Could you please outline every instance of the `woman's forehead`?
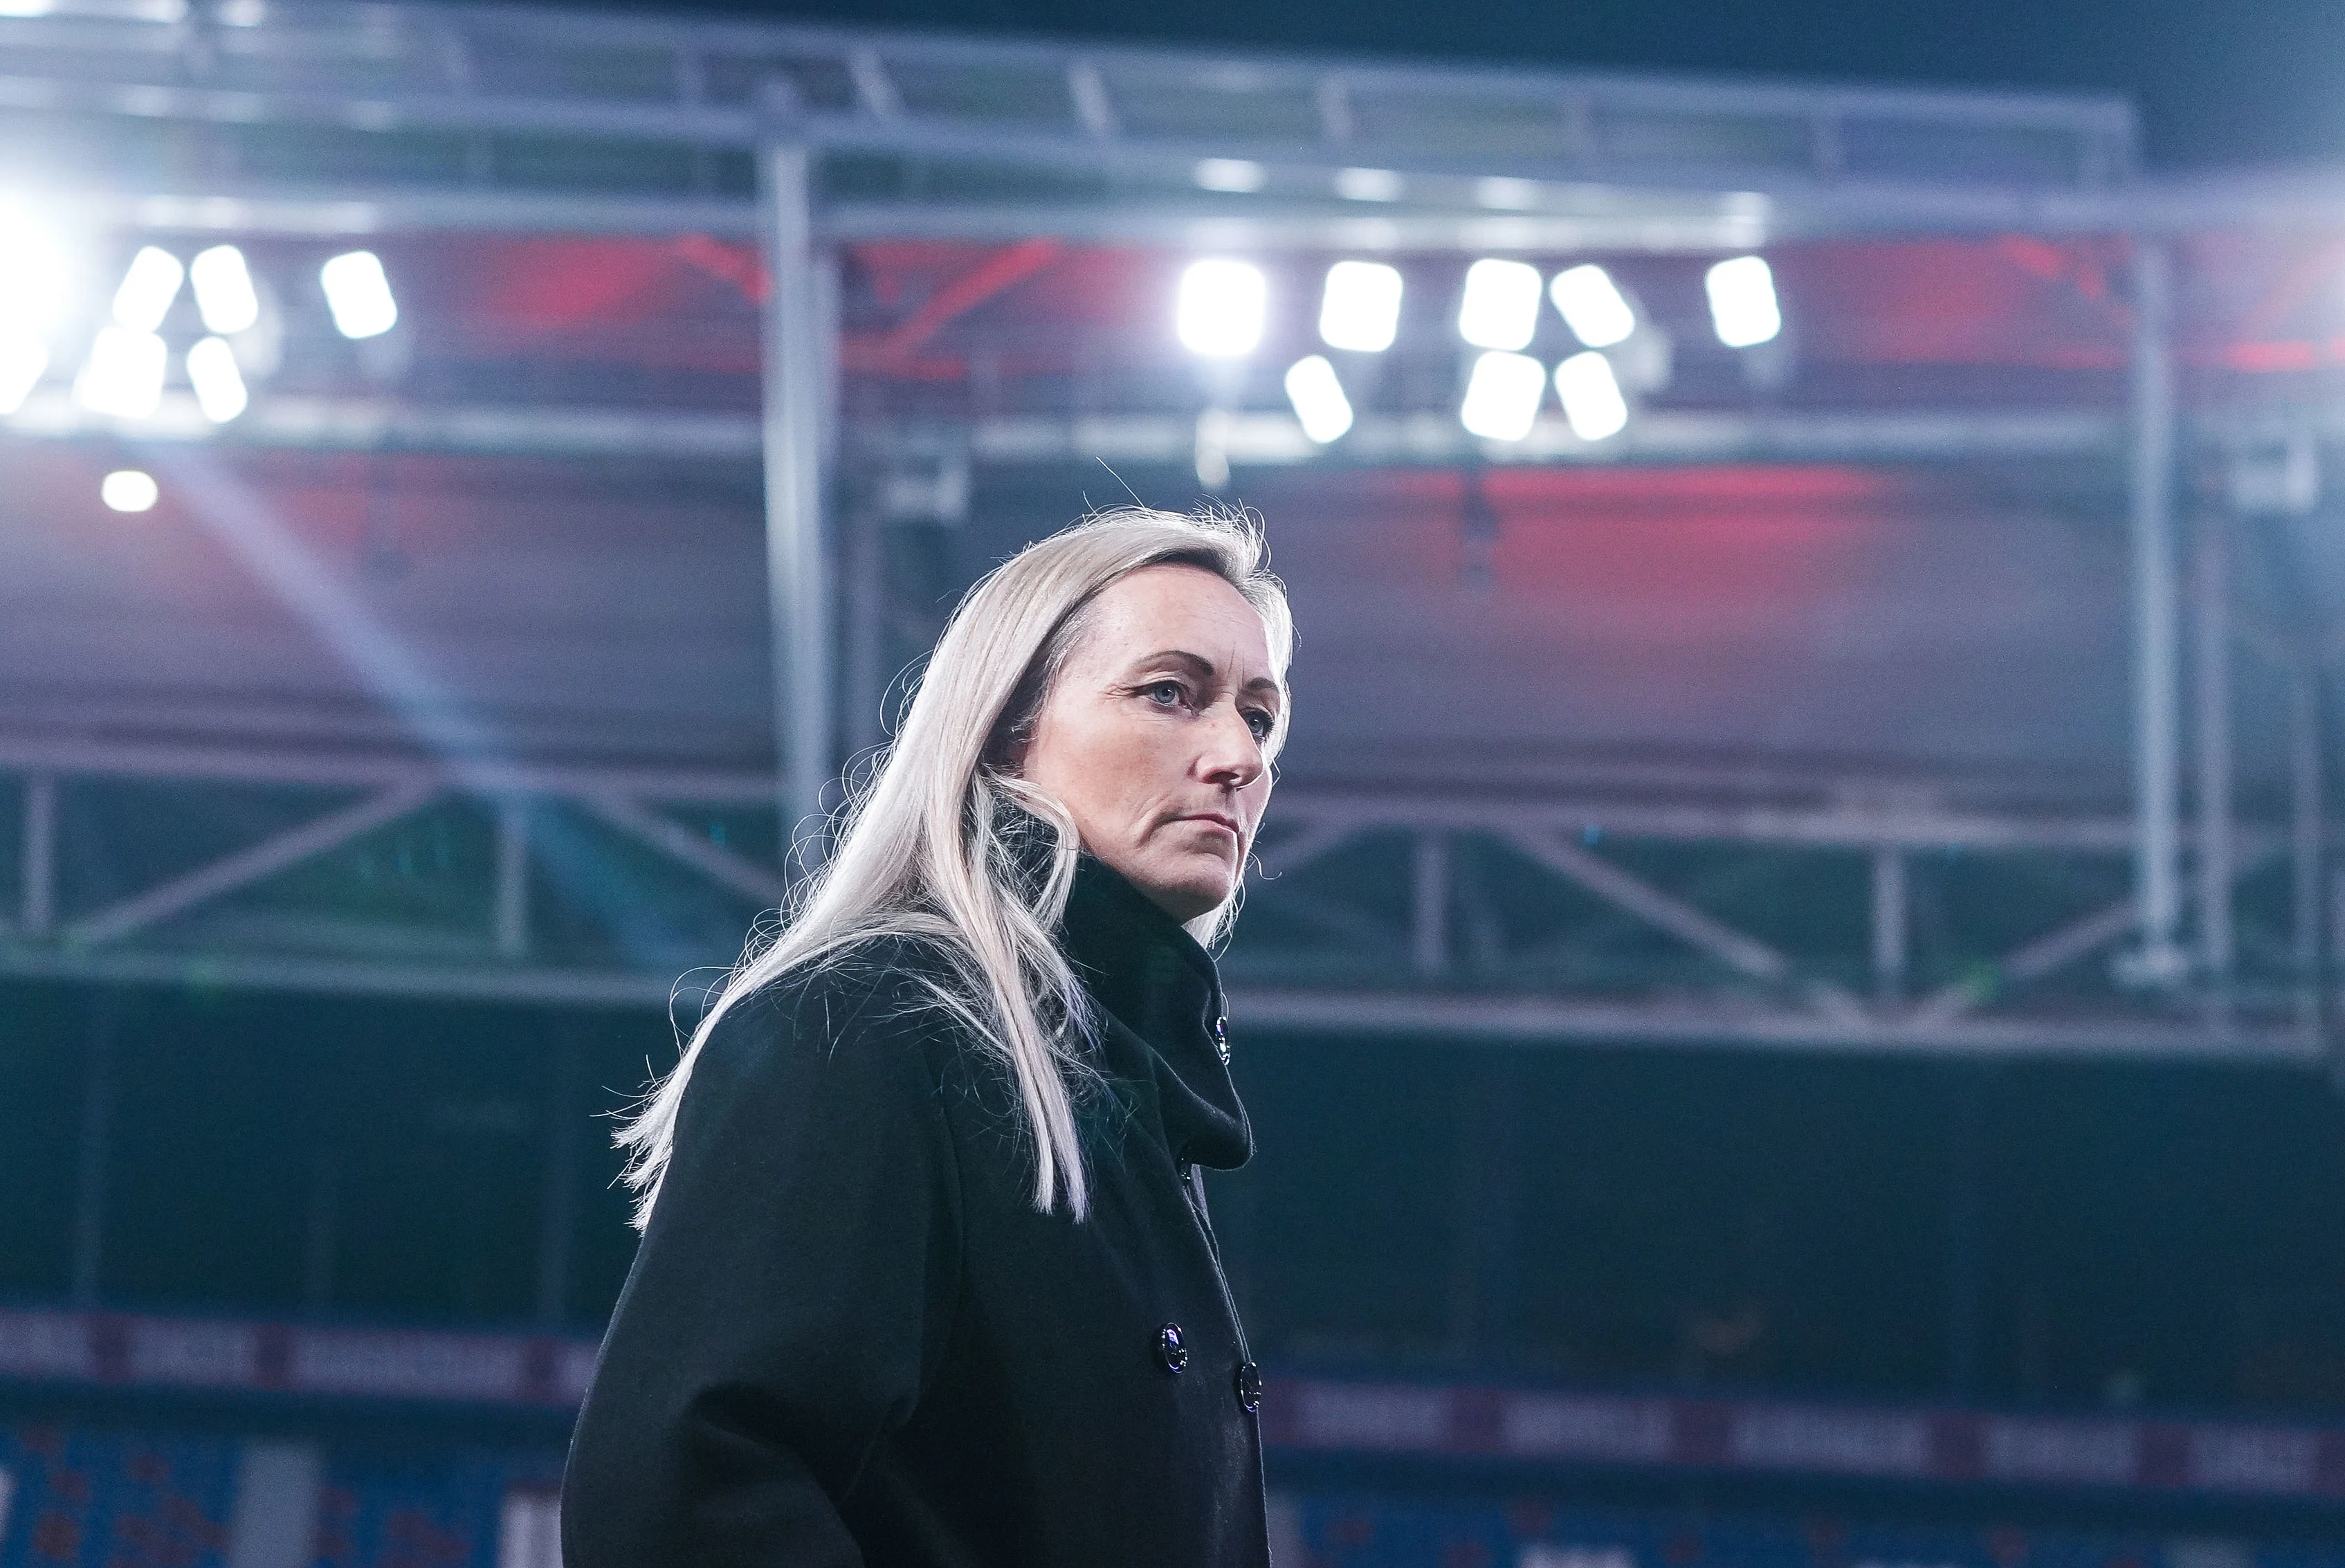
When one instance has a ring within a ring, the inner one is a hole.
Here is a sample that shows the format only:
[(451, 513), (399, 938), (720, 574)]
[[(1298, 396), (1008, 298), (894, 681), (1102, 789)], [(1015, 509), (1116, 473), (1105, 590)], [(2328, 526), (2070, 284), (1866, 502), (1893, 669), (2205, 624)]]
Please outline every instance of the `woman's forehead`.
[(1205, 658), (1224, 672), (1243, 678), (1274, 673), (1267, 630), (1261, 614), (1234, 586), (1214, 573), (1195, 566), (1170, 564), (1140, 568), (1112, 584), (1094, 599), (1085, 638), (1094, 657), (1119, 662), (1169, 651), (1185, 652)]

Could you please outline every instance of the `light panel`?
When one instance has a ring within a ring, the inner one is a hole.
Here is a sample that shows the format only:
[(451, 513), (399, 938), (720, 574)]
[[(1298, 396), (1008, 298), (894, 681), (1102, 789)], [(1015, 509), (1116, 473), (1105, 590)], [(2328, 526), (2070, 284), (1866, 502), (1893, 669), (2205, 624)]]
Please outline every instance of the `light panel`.
[(231, 346), (223, 339), (216, 336), (204, 338), (189, 350), (186, 360), (188, 378), (202, 413), (214, 423), (225, 423), (239, 416), (249, 405), (249, 394)]
[(1488, 259), (1476, 261), (1467, 270), (1458, 320), (1460, 337), (1477, 348), (1517, 352), (1528, 345), (1535, 334), (1540, 305), (1541, 280), (1538, 269), (1519, 261)]
[(109, 509), (122, 513), (140, 513), (151, 509), (159, 498), (159, 486), (149, 473), (137, 470), (118, 470), (108, 473), (101, 480), (100, 499)]
[(1546, 374), (1539, 361), (1524, 354), (1493, 351), (1480, 355), (1471, 372), (1459, 418), (1467, 433), (1486, 440), (1510, 442), (1525, 439), (1533, 428), (1545, 392)]
[(1636, 314), (1604, 268), (1585, 263), (1559, 273), (1549, 285), (1549, 296), (1574, 334), (1587, 349), (1603, 349), (1622, 342), (1636, 331)]
[(1379, 352), (1390, 347), (1396, 338), (1404, 289), (1403, 274), (1387, 264), (1347, 260), (1332, 265), (1325, 277), (1319, 323), (1320, 336), (1328, 346), (1351, 351)]
[(1335, 170), (1332, 185), (1337, 197), (1349, 200), (1387, 202), (1399, 200), (1405, 190), (1405, 182), (1401, 175), (1394, 170), (1371, 168), (1345, 168)]
[(15, 204), (0, 202), (0, 327), (44, 338), (58, 330), (66, 314), (69, 295), (68, 270), (64, 249), (49, 229)]
[(152, 333), (160, 327), (180, 290), (186, 270), (178, 258), (156, 246), (145, 246), (135, 254), (112, 301), (112, 314), (117, 324), (134, 331)]
[(338, 255), (322, 265), (320, 279), (337, 330), (349, 339), (365, 339), (388, 331), (398, 321), (397, 304), (380, 259), (372, 252), (362, 250)]
[(245, 259), (237, 246), (220, 244), (198, 253), (189, 265), (190, 279), (204, 326), (215, 335), (242, 331), (255, 324), (259, 315), (259, 299)]
[(1323, 355), (1312, 355), (1295, 362), (1285, 373), (1284, 387), (1298, 421), (1310, 440), (1324, 445), (1338, 440), (1353, 427), (1354, 412), (1333, 364)]
[(1180, 342), (1192, 352), (1207, 358), (1242, 358), (1259, 347), (1266, 321), (1267, 285), (1263, 270), (1250, 262), (1228, 258), (1206, 258), (1193, 262), (1183, 270), (1177, 293), (1176, 331)]
[(1567, 422), (1575, 435), (1585, 442), (1599, 442), (1619, 433), (1628, 423), (1629, 409), (1609, 361), (1600, 352), (1588, 351), (1569, 357), (1558, 365), (1554, 377)]
[(1721, 261), (1711, 267), (1705, 275), (1705, 286), (1716, 334), (1722, 344), (1731, 348), (1750, 347), (1771, 341), (1781, 332), (1782, 321), (1771, 268), (1763, 257), (1750, 255)]
[(91, 412), (136, 420), (152, 415), (159, 405), (168, 352), (162, 338), (157, 334), (112, 324), (100, 330), (74, 386), (76, 400)]
[(1230, 158), (1207, 158), (1197, 163), (1193, 170), (1194, 182), (1203, 189), (1227, 193), (1248, 194), (1260, 191), (1267, 181), (1264, 166), (1251, 160)]

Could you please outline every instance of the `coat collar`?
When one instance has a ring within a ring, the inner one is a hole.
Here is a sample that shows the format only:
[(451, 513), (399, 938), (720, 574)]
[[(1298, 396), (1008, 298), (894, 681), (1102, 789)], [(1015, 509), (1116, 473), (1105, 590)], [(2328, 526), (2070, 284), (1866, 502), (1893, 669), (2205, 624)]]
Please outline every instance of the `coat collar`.
[(1123, 877), (1087, 852), (1081, 856), (1061, 929), (1066, 954), (1096, 1003), (1148, 1047), (1167, 1140), (1176, 1158), (1225, 1170), (1243, 1165), (1253, 1153), (1251, 1128), (1230, 1074), (1223, 1044), (1223, 996), (1213, 959), (1181, 926)]

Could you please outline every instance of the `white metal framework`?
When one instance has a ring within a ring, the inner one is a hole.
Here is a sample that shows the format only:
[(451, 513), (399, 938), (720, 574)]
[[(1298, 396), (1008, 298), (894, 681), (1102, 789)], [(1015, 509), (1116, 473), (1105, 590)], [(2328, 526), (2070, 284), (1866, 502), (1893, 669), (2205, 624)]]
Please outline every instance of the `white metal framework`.
[[(0, 759), (18, 779), (17, 910), (0, 952), (8, 972), (656, 1003), (678, 967), (731, 956), (706, 941), (574, 962), (543, 932), (543, 889), (576, 903), (620, 842), (647, 852), (735, 921), (781, 891), (780, 862), (729, 848), (715, 812), (766, 812), (765, 841), (817, 809), (836, 770), (831, 494), (838, 429), (834, 244), (855, 236), (1067, 234), (1193, 245), (1720, 249), (1822, 232), (2014, 229), (2150, 235), (2219, 217), (2335, 215), (2334, 192), (2242, 182), (2220, 189), (2139, 179), (2131, 111), (2105, 99), (1675, 82), (1583, 74), (1461, 70), (425, 5), (240, 0), (51, 0), (0, 15), (0, 159), (86, 217), (155, 229), (326, 234), (453, 228), (754, 233), (768, 257), (762, 419), (624, 416), (588, 422), (513, 410), (257, 409), (245, 440), (505, 451), (654, 451), (764, 460), (784, 783), (777, 815), (769, 779), (565, 769), (428, 757), (289, 756), (0, 736)], [(1628, 789), (1503, 799), (1290, 791), (1258, 913), (1340, 935), (1367, 969), (1253, 934), (1232, 960), (1256, 1023), (1473, 1035), (1988, 1050), (2180, 1051), (2302, 1062), (2319, 1054), (2321, 839), (2317, 758), (2285, 839), (2231, 830), (2227, 795), (2197, 828), (2203, 942), (2220, 1005), (2089, 988), (2046, 1004), (2028, 989), (2140, 932), (2134, 978), (2168, 987), (2184, 974), (2178, 592), (2172, 492), (2176, 422), (2162, 250), (2144, 237), (2135, 274), (2132, 425), (2084, 415), (1719, 416), (1653, 421), (1614, 455), (1678, 457), (2130, 452), (2136, 568), (2137, 814), (2045, 817), (1846, 792), (1787, 800), (1759, 792), (1660, 806)], [(452, 804), (490, 824), (492, 851), (462, 886), (482, 922), (469, 936), (377, 926), (327, 941), (298, 914), (203, 926), (239, 896)], [(1908, 874), (1917, 856), (1987, 849), (2060, 859), (2131, 859), (2135, 887), (1909, 996)], [(1862, 857), (1868, 942), (1858, 971), (1762, 939), (1612, 853), (1623, 840)], [(147, 879), (82, 880), (62, 826), (117, 811), (101, 785), (126, 779), (177, 790), (299, 789), (313, 796), (259, 838)], [(1507, 912), (1457, 882), (1465, 867), (1538, 878), (1666, 936), (1694, 965), (1629, 993), (1592, 992), (1526, 964)], [(2229, 887), (2285, 850), (2296, 937), (2277, 1000), (2233, 985)], [(996, 421), (961, 433), (970, 454), (1081, 455), (1191, 442), (1193, 428), (1045, 419)], [(1365, 420), (1359, 447), (1423, 463), (1459, 455), (1457, 433)], [(1339, 875), (1345, 847), (1384, 836), (1387, 888)], [(77, 415), (38, 401), (10, 423), (18, 433), (76, 434)], [(2228, 728), (2203, 726), (2202, 781), (2220, 781)], [(1567, 462), (1588, 455), (1559, 433), (1530, 457)], [(1273, 453), (1284, 423), (1231, 431)], [(2217, 597), (2199, 621), (2229, 644)]]

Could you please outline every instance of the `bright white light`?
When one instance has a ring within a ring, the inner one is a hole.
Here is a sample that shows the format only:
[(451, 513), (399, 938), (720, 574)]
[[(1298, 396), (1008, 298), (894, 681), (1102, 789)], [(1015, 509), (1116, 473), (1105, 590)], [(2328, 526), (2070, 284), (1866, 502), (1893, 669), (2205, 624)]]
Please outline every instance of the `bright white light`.
[(54, 7), (54, 0), (0, 0), (0, 16), (15, 17), (35, 17), (47, 15)]
[(264, 0), (225, 0), (215, 12), (216, 19), (223, 25), (240, 27), (257, 26), (266, 20), (267, 7)]
[(375, 253), (361, 250), (339, 255), (323, 263), (320, 278), (337, 329), (347, 338), (362, 339), (378, 335), (390, 330), (398, 321), (397, 307), (383, 267)]
[(1297, 418), (1309, 438), (1322, 446), (1341, 438), (1354, 423), (1354, 412), (1332, 363), (1323, 355), (1312, 355), (1297, 361), (1285, 373), (1284, 387)]
[(1248, 355), (1261, 343), (1266, 319), (1267, 284), (1261, 269), (1247, 261), (1213, 257), (1193, 261), (1185, 270), (1180, 281), (1175, 326), (1180, 341), (1191, 351), (1204, 357), (1234, 358)]
[(159, 404), (168, 355), (164, 341), (157, 334), (117, 325), (106, 327), (97, 333), (87, 360), (76, 382), (75, 395), (84, 407), (96, 412), (125, 418), (143, 418), (153, 414)]
[(1395, 340), (1404, 288), (1403, 277), (1397, 270), (1383, 263), (1346, 260), (1333, 264), (1326, 276), (1319, 322), (1320, 336), (1331, 347), (1355, 351), (1376, 352), (1388, 349)]
[(1528, 347), (1536, 331), (1540, 304), (1541, 280), (1538, 269), (1519, 261), (1487, 259), (1475, 262), (1467, 270), (1457, 327), (1466, 342), (1480, 348), (1513, 351)]
[(1558, 365), (1554, 377), (1567, 421), (1574, 434), (1586, 442), (1601, 441), (1619, 433), (1628, 424), (1629, 410), (1613, 370), (1604, 354), (1591, 351), (1570, 356)]
[(26, 333), (44, 336), (55, 331), (65, 313), (69, 289), (66, 255), (53, 234), (15, 206), (0, 201), (0, 328), (14, 328)]
[(1716, 263), (1706, 274), (1705, 285), (1715, 330), (1721, 341), (1728, 347), (1741, 348), (1766, 342), (1778, 335), (1783, 323), (1769, 263), (1761, 256), (1750, 255)]
[(1522, 440), (1531, 431), (1545, 394), (1546, 374), (1538, 361), (1521, 354), (1495, 351), (1483, 353), (1475, 363), (1460, 411), (1460, 422), (1469, 433), (1487, 440), (1511, 442)]
[(1635, 313), (1603, 267), (1585, 263), (1559, 273), (1549, 285), (1549, 296), (1579, 340), (1590, 350), (1610, 347), (1629, 338), (1637, 328)]
[(137, 470), (120, 470), (107, 473), (101, 483), (100, 496), (104, 504), (115, 511), (124, 513), (139, 513), (151, 509), (159, 499), (159, 486), (149, 473)]
[(259, 304), (242, 251), (231, 245), (219, 245), (198, 253), (189, 266), (189, 275), (206, 330), (217, 334), (233, 333), (251, 327), (259, 319)]
[(1338, 197), (1351, 200), (1388, 202), (1399, 199), (1404, 192), (1404, 180), (1397, 172), (1386, 169), (1365, 168), (1346, 168), (1336, 170), (1333, 178), (1334, 189)]
[(48, 349), (39, 337), (18, 329), (0, 328), (0, 415), (13, 414), (20, 409), (46, 370), (49, 361)]
[(148, 245), (137, 251), (113, 300), (113, 317), (119, 325), (136, 331), (152, 333), (160, 326), (177, 298), (187, 269), (173, 254)]
[(187, 358), (187, 372), (198, 404), (205, 416), (215, 423), (224, 423), (238, 417), (248, 406), (249, 395), (231, 346), (221, 337), (207, 337), (189, 349)]
[(1537, 204), (1539, 192), (1535, 181), (1515, 178), (1491, 177), (1478, 179), (1474, 187), (1477, 204), (1487, 208), (1508, 210), (1528, 209)]
[(1266, 182), (1266, 171), (1261, 164), (1250, 160), (1228, 158), (1207, 158), (1200, 161), (1193, 169), (1193, 180), (1202, 189), (1234, 193), (1251, 193), (1260, 190)]

